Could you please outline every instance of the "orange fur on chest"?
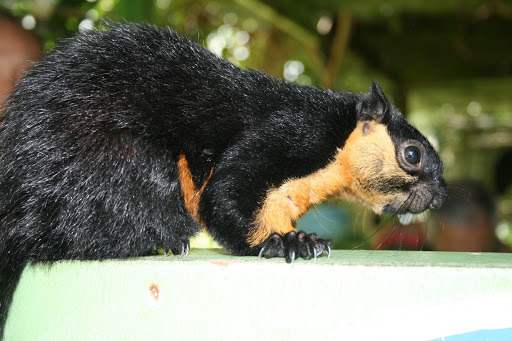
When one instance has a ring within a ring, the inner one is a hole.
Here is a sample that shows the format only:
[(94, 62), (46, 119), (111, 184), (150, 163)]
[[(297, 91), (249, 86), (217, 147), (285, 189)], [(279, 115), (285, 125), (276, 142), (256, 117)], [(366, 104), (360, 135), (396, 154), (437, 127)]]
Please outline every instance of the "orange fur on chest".
[(398, 177), (407, 181), (414, 181), (413, 177), (407, 174), (400, 168), (396, 159), (395, 148), (385, 125), (373, 122), (359, 122), (347, 140), (343, 149), (338, 149), (332, 161), (325, 167), (305, 177), (294, 179), (290, 179), (280, 186), (269, 190), (260, 209), (255, 216), (254, 225), (247, 240), (251, 246), (255, 246), (265, 241), (271, 234), (276, 233), (283, 235), (295, 229), (295, 223), (298, 218), (307, 212), (310, 207), (332, 197), (338, 197), (366, 204), (379, 214), (382, 210), (385, 202), (391, 200), (392, 196), (397, 194), (383, 194), (375, 190), (377, 183), (388, 177)]
[(254, 227), (249, 236), (248, 241), (250, 245), (255, 246), (263, 242), (273, 233), (278, 233), (283, 235), (295, 229), (296, 220), (305, 213), (311, 206), (319, 203), (329, 197), (336, 196), (342, 185), (342, 178), (340, 174), (341, 169), (339, 163), (333, 161), (326, 167), (312, 174), (302, 178), (294, 179), (289, 180), (279, 187), (269, 191), (265, 199), (261, 208), (257, 214), (254, 223)]
[(209, 180), (213, 172), (213, 168), (212, 168), (208, 177), (199, 189), (197, 189), (195, 183), (194, 183), (192, 174), (189, 167), (185, 155), (180, 155), (177, 162), (178, 168), (178, 175), (180, 180), (182, 192), (182, 196), (187, 210), (192, 217), (200, 224), (204, 227), (206, 227), (202, 221), (199, 216), (199, 203), (200, 199), (205, 187)]

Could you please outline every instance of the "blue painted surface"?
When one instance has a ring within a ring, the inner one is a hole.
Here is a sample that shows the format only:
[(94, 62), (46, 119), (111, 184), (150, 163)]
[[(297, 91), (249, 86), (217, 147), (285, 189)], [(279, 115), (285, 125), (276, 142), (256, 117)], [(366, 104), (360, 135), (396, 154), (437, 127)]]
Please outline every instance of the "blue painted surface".
[(505, 328), (503, 329), (490, 329), (474, 331), (466, 333), (448, 336), (432, 340), (433, 341), (503, 341), (508, 341), (512, 340), (512, 328)]

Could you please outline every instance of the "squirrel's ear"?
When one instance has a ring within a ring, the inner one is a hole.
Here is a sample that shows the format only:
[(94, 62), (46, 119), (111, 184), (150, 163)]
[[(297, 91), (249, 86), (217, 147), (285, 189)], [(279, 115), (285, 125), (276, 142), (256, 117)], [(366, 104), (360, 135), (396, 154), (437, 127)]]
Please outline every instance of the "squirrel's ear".
[(368, 121), (375, 120), (380, 123), (387, 121), (390, 114), (390, 108), (391, 106), (378, 82), (374, 81), (371, 85), (369, 92), (361, 96), (356, 108), (357, 112), (357, 116), (358, 120), (363, 121)]

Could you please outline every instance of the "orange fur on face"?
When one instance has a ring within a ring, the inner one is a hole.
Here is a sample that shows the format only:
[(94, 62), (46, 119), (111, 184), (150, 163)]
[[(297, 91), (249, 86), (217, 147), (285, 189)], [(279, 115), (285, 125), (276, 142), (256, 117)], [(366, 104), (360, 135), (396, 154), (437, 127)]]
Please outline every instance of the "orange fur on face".
[(343, 171), (344, 184), (338, 196), (362, 203), (369, 207), (376, 213), (381, 214), (385, 205), (400, 197), (404, 199), (408, 195), (403, 192), (383, 193), (378, 190), (379, 186), (391, 180), (395, 181), (399, 180), (401, 184), (410, 184), (415, 182), (418, 178), (405, 172), (399, 165), (396, 156), (395, 147), (385, 125), (373, 121), (365, 123), (360, 121), (347, 140), (345, 146), (335, 161), (339, 163)]
[(377, 190), (379, 182), (399, 179), (405, 183), (412, 183), (417, 179), (401, 169), (396, 158), (395, 148), (385, 125), (373, 121), (369, 122), (359, 122), (347, 140), (343, 149), (338, 150), (333, 160), (325, 167), (316, 172), (302, 178), (288, 180), (280, 187), (269, 190), (265, 199), (254, 220), (254, 226), (247, 240), (252, 247), (262, 243), (273, 233), (285, 234), (295, 229), (295, 222), (301, 216), (313, 205), (332, 197), (339, 197), (365, 204), (377, 213), (382, 213), (384, 206), (399, 196), (404, 198), (406, 193), (382, 193)]
[(178, 173), (181, 184), (182, 192), (182, 196), (184, 200), (185, 206), (190, 215), (200, 224), (204, 227), (206, 227), (199, 217), (199, 203), (201, 195), (213, 172), (213, 168), (212, 168), (208, 177), (199, 190), (196, 189), (191, 172), (189, 168), (188, 163), (184, 155), (180, 155), (177, 162), (178, 168)]

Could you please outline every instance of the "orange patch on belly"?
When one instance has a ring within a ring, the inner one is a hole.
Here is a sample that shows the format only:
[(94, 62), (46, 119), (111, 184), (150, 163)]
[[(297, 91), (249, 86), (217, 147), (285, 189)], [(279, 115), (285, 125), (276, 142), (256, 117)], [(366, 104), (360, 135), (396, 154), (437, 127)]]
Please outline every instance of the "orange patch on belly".
[(187, 210), (192, 217), (200, 224), (204, 227), (206, 227), (204, 223), (199, 216), (199, 204), (200, 198), (203, 192), (206, 185), (211, 177), (213, 171), (213, 167), (210, 171), (210, 174), (198, 190), (194, 182), (192, 174), (188, 165), (188, 161), (184, 155), (180, 155), (177, 162), (178, 168), (178, 174), (181, 185), (182, 192), (182, 196)]

